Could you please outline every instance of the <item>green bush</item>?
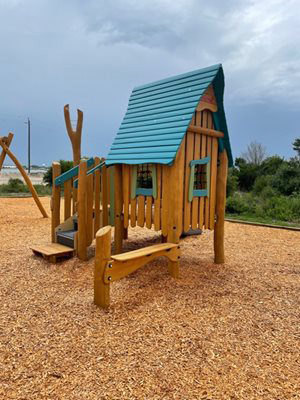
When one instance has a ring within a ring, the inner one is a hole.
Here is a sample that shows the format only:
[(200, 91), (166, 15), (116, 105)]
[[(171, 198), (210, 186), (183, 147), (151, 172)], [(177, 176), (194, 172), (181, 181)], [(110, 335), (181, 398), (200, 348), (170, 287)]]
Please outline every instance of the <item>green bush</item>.
[(10, 178), (7, 184), (4, 184), (0, 185), (0, 192), (3, 193), (24, 193), (29, 192), (29, 190), (27, 186), (23, 183), (23, 181), (17, 178), (16, 179)]
[[(52, 186), (52, 167), (53, 166), (49, 167), (45, 173), (43, 178), (43, 182), (48, 186)], [(61, 160), (59, 161), (61, 168), (61, 173), (63, 173), (73, 168), (73, 161)]]

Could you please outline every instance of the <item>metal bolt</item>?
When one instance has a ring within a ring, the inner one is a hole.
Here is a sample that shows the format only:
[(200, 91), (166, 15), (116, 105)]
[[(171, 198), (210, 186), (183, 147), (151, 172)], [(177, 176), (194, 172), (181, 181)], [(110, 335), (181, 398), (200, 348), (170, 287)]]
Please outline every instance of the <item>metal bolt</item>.
[(110, 276), (108, 276), (108, 280), (111, 281), (112, 279), (112, 277)]
[(110, 262), (108, 265), (108, 268), (112, 268), (112, 264)]

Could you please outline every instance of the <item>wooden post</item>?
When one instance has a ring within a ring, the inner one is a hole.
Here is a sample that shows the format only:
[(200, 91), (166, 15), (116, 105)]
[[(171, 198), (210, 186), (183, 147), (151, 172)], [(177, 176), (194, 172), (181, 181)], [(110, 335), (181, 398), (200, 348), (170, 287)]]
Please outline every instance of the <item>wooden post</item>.
[(64, 220), (67, 220), (71, 215), (71, 209), (72, 191), (72, 179), (67, 181), (64, 184)]
[(104, 283), (104, 277), (105, 269), (111, 257), (111, 226), (108, 225), (100, 229), (96, 234), (96, 250), (94, 268), (94, 304), (100, 307), (104, 308), (108, 308), (110, 303), (110, 298), (109, 294), (110, 288), (109, 282), (108, 284)]
[(67, 132), (71, 142), (73, 151), (73, 158), (74, 166), (78, 165), (80, 163), (81, 155), (81, 137), (82, 133), (83, 117), (83, 113), (81, 110), (77, 109), (77, 114), (78, 116), (76, 130), (74, 131), (72, 127), (70, 117), (69, 106), (68, 104), (64, 106), (64, 114)]
[(26, 183), (31, 193), (33, 198), (37, 205), (44, 218), (47, 218), (48, 216), (44, 208), (30, 179), (26, 173), (24, 169), (20, 163), (14, 155), (9, 149), (5, 143), (4, 144), (3, 138), (0, 138), (0, 145), (3, 149), (4, 151), (11, 159), (13, 161), (20, 172)]
[(123, 202), (122, 178), (122, 165), (117, 163), (114, 167), (114, 181), (115, 215), (115, 228), (114, 237), (115, 249), (115, 253), (118, 254), (122, 252), (122, 243), (124, 230), (124, 226), (122, 218)]
[(53, 162), (52, 165), (52, 187), (51, 208), (51, 237), (52, 243), (56, 242), (55, 228), (60, 224), (60, 197), (61, 187), (59, 186), (55, 186), (55, 180), (60, 174), (61, 176), (61, 167), (59, 162)]
[[(2, 138), (2, 140), (6, 145), (8, 148), (10, 145), (14, 135), (10, 132), (7, 137)], [(6, 154), (5, 150), (3, 149), (1, 154), (0, 157), (0, 171), (1, 171), (4, 161)]]
[(224, 150), (219, 156), (220, 166), (219, 164), (217, 173), (216, 196), (216, 221), (214, 227), (214, 251), (215, 257), (214, 261), (217, 265), (225, 262), (224, 249), (224, 221), (225, 217), (226, 195), (226, 187), (228, 167), (228, 160), (226, 150)]
[(78, 258), (82, 260), (87, 260), (87, 200), (86, 192), (87, 188), (87, 165), (86, 161), (82, 161), (79, 166), (78, 185), (78, 202), (77, 206), (78, 212), (78, 233), (77, 252)]

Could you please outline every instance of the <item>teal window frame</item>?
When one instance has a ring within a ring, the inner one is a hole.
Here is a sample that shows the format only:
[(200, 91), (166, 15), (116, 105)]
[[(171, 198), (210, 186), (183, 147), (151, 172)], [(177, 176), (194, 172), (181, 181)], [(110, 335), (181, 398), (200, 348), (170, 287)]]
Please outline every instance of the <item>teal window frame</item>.
[(138, 165), (136, 165), (132, 166), (131, 183), (131, 199), (135, 199), (138, 195), (145, 196), (151, 196), (156, 199), (157, 197), (157, 182), (156, 165), (147, 163), (144, 164), (148, 164), (151, 169), (152, 183), (152, 188), (141, 188), (137, 187), (137, 171)]
[[(210, 157), (206, 157), (198, 160), (192, 160), (190, 163), (190, 169), (189, 190), (189, 202), (191, 202), (194, 196), (195, 197), (209, 197), (210, 189)], [(198, 165), (205, 165), (206, 167), (206, 176), (207, 188), (205, 189), (194, 190), (195, 174), (195, 166)]]

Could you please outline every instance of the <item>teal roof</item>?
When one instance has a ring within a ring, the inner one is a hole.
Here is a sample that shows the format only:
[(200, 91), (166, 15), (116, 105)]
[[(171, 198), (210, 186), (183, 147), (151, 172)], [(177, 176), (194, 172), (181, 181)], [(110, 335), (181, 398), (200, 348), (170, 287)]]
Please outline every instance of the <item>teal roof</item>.
[(119, 164), (129, 164), (156, 163), (170, 165), (172, 164), (198, 104), (209, 85), (213, 84), (218, 107), (218, 111), (214, 117), (218, 122), (218, 129), (224, 132), (224, 145), (227, 150), (230, 167), (233, 163), (223, 103), (224, 87), (224, 77), (222, 64), (212, 66), (134, 88), (131, 94), (127, 110), (107, 157), (106, 165)]

